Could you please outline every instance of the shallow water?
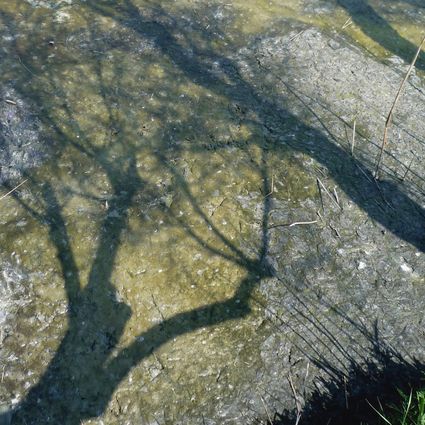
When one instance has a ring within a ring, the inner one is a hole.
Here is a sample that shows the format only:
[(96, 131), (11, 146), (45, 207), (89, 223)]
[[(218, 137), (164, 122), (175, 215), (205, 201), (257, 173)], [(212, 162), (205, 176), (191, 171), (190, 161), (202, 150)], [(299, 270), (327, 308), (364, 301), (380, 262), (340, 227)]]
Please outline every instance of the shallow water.
[[(266, 252), (270, 201), (291, 200), (295, 206), (318, 194), (316, 183), (297, 165), (298, 159), (284, 149), (271, 155), (261, 120), (256, 111), (261, 101), (241, 79), (232, 57), (256, 37), (278, 35), (310, 24), (349, 37), (382, 61), (398, 53), (408, 62), (420, 40), (425, 8), (415, 1), (372, 1), (359, 7), (360, 2), (340, 1), (247, 1), (232, 2), (170, 1), (160, 5), (147, 1), (123, 2), (24, 1), (1, 4), (2, 83), (13, 85), (20, 99), (26, 99), (43, 126), (47, 154), (44, 165), (22, 171), (22, 178), (8, 184), (12, 187), (27, 178), (27, 182), (12, 195), (0, 201), (1, 257), (25, 273), (28, 299), (18, 310), (8, 307), (14, 324), (3, 342), (6, 352), (0, 397), (3, 404), (23, 402), (16, 424), (31, 416), (35, 423), (53, 423), (67, 411), (70, 423), (124, 420), (169, 423), (216, 415), (231, 405), (236, 393), (250, 388), (262, 363), (258, 346), (271, 334), (257, 289), (261, 279), (269, 277), (263, 262)], [(424, 62), (422, 56), (418, 63), (419, 72)]]

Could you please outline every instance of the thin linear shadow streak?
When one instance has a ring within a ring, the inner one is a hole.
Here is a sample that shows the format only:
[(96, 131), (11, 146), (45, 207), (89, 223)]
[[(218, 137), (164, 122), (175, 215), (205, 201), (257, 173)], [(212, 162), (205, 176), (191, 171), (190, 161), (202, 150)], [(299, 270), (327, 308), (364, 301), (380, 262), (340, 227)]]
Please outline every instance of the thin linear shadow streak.
[[(355, 319), (325, 297), (321, 297), (305, 277), (305, 284), (309, 291), (301, 293), (289, 283), (275, 274), (275, 276), (293, 297), (292, 314), (284, 319), (270, 311), (278, 323), (277, 330), (283, 333), (290, 329), (305, 345), (295, 344), (296, 348), (313, 364), (325, 374), (319, 378), (320, 386), (316, 385), (312, 393), (308, 393), (307, 388), (301, 389), (305, 403), (301, 412), (301, 423), (310, 423), (320, 425), (356, 425), (361, 424), (378, 425), (382, 423), (376, 412), (384, 405), (388, 414), (388, 406), (401, 406), (400, 390), (408, 395), (411, 391), (421, 390), (425, 385), (425, 364), (410, 353), (393, 347), (380, 335), (377, 318), (369, 325), (360, 319), (363, 314), (360, 309)], [(287, 409), (275, 414), (269, 425), (291, 425), (297, 421), (298, 409)], [(349, 339), (350, 351), (343, 347), (338, 340), (343, 335)]]
[[(365, 357), (362, 361), (352, 358), (349, 363), (344, 369), (336, 370), (325, 378), (320, 378), (321, 386), (316, 388), (307, 398), (301, 412), (301, 423), (310, 423), (320, 425), (356, 425), (360, 424), (379, 425), (383, 423), (377, 412), (384, 406), (386, 417), (392, 412), (388, 406), (400, 407), (402, 402), (400, 391), (407, 394), (423, 389), (425, 382), (425, 364), (414, 358), (405, 357), (396, 350), (383, 341), (379, 334), (377, 323), (373, 334), (364, 328), (365, 333), (372, 347), (366, 351), (370, 358)], [(270, 425), (292, 425), (296, 420), (298, 411), (294, 409), (286, 409), (280, 413), (276, 413)], [(315, 364), (321, 369), (328, 370), (332, 367), (329, 362), (321, 360)]]

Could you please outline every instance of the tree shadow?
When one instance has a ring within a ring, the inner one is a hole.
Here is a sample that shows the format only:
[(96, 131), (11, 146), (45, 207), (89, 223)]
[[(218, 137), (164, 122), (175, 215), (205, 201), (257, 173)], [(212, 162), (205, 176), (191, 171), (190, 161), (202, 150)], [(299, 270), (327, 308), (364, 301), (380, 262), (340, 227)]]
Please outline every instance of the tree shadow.
[[(108, 8), (102, 8), (102, 3), (88, 4), (95, 11), (110, 17), (125, 26), (130, 28), (144, 39), (152, 40), (159, 49), (165, 55), (190, 79), (202, 86), (217, 93), (225, 93), (228, 98), (247, 109), (255, 111), (259, 117), (257, 124), (267, 129), (273, 142), (280, 134), (284, 134), (288, 126), (297, 126), (300, 134), (312, 133), (319, 149), (313, 149), (306, 141), (287, 142), (291, 149), (309, 155), (323, 165), (345, 193), (372, 218), (400, 238), (414, 245), (421, 251), (425, 250), (425, 236), (423, 231), (424, 215), (421, 206), (407, 196), (404, 190), (391, 180), (382, 181), (379, 186), (370, 170), (366, 167), (360, 172), (357, 164), (349, 153), (331, 141), (323, 134), (302, 123), (287, 110), (263, 97), (260, 91), (252, 86), (239, 75), (237, 64), (230, 59), (219, 55), (210, 50), (199, 50), (195, 44), (189, 50), (182, 47), (181, 43), (176, 39), (171, 28), (160, 22), (161, 15), (158, 11), (155, 19), (146, 21), (137, 8), (129, 1), (124, 1), (126, 7), (112, 17)], [(377, 196), (384, 196), (386, 205), (384, 212), (369, 201)], [(211, 63), (220, 63), (222, 75), (218, 76), (211, 67)], [(273, 143), (268, 148), (277, 153), (282, 149), (280, 144)], [(403, 210), (404, 219), (400, 220), (398, 213), (394, 213), (394, 208)], [(184, 41), (190, 45), (190, 39)], [(131, 20), (124, 18), (132, 16)]]
[[(117, 291), (111, 280), (122, 235), (128, 227), (128, 216), (137, 196), (141, 194), (149, 199), (158, 196), (151, 181), (137, 170), (138, 140), (129, 139), (121, 122), (113, 110), (113, 94), (102, 76), (102, 64), (99, 60), (95, 83), (106, 110), (106, 125), (119, 132), (102, 145), (85, 135), (70, 105), (61, 106), (72, 132), (53, 115), (46, 114), (43, 121), (57, 136), (63, 146), (70, 146), (99, 167), (106, 177), (111, 193), (108, 209), (101, 219), (95, 252), (86, 285), (81, 282), (61, 203), (52, 184), (40, 182), (28, 174), (32, 187), (42, 187), (40, 203), (32, 205), (17, 193), (13, 193), (14, 199), (33, 217), (48, 228), (50, 240), (56, 250), (68, 299), (68, 329), (45, 373), (14, 412), (14, 423), (56, 423), (79, 424), (82, 420), (99, 416), (104, 412), (116, 388), (132, 368), (168, 341), (195, 330), (246, 317), (251, 312), (250, 301), (254, 290), (262, 279), (275, 275), (267, 260), (270, 202), (268, 195), (264, 197), (258, 250), (253, 257), (231, 241), (202, 210), (187, 184), (185, 178), (165, 153), (166, 140), (162, 139), (158, 145), (151, 149), (160, 167), (169, 171), (175, 179), (174, 188), (184, 193), (195, 212), (226, 250), (219, 250), (191, 228), (185, 220), (170, 214), (170, 219), (209, 252), (243, 268), (245, 275), (230, 298), (171, 316), (138, 335), (131, 344), (119, 350), (117, 346), (131, 314), (130, 308), (117, 299)], [(258, 115), (258, 120), (252, 120), (252, 125), (268, 130), (268, 143), (251, 138), (248, 143), (257, 144), (261, 151), (261, 160), (253, 166), (263, 183), (262, 191), (265, 196), (270, 190), (268, 162), (270, 155), (284, 155), (285, 151), (274, 141), (289, 124), (299, 126), (301, 132), (311, 131), (321, 149), (313, 150), (301, 140), (289, 145), (292, 150), (310, 155), (326, 167), (331, 175), (350, 198), (371, 217), (395, 235), (424, 251), (425, 243), (423, 230), (424, 218), (421, 207), (406, 195), (401, 187), (390, 181), (377, 183), (367, 168), (361, 174), (350, 155), (319, 132), (302, 123), (289, 112), (266, 98), (239, 75), (237, 64), (207, 48), (202, 50), (186, 33), (183, 44), (174, 34), (175, 26), (163, 22), (177, 22), (157, 7), (154, 18), (145, 18), (130, 1), (126, 1), (118, 8), (111, 8), (111, 4), (100, 2), (87, 2), (87, 8), (92, 13), (115, 20), (142, 40), (151, 42), (190, 81), (209, 90)], [(30, 66), (31, 56), (20, 53), (30, 74), (18, 89), (41, 109), (45, 98), (28, 84), (37, 70)], [(60, 81), (55, 81), (55, 75), (50, 75), (51, 89), (59, 98), (62, 93)], [(387, 205), (396, 204), (397, 212), (392, 207), (376, 208), (375, 197), (384, 197)], [(16, 31), (11, 17), (4, 17), (10, 32)], [(117, 65), (115, 75), (117, 79), (125, 78)], [(219, 63), (218, 73), (211, 68), (212, 63)], [(173, 131), (164, 123), (163, 133)], [(202, 37), (202, 28), (196, 28), (197, 35)], [(180, 153), (177, 146), (172, 155)], [(192, 124), (190, 118), (183, 126)], [(200, 149), (196, 146), (184, 149)]]
[[(379, 15), (373, 7), (369, 4), (367, 0), (338, 0), (338, 5), (344, 8), (349, 14), (353, 22), (358, 25), (365, 34), (384, 48), (393, 54), (400, 57), (407, 63), (411, 62), (418, 48), (418, 46), (403, 38), (383, 17)], [(416, 62), (416, 68), (425, 71), (425, 53), (421, 52)], [(415, 7), (421, 7), (418, 3)]]
[(355, 425), (362, 424), (376, 425), (384, 423), (377, 412), (384, 412), (385, 416), (395, 413), (390, 409), (401, 409), (402, 399), (400, 392), (407, 394), (423, 389), (425, 382), (425, 365), (416, 359), (406, 358), (380, 339), (377, 326), (375, 325), (374, 334), (367, 333), (371, 346), (370, 351), (365, 352), (365, 361), (359, 361), (352, 358), (345, 369), (338, 370), (325, 360), (315, 361), (319, 368), (326, 371), (332, 369), (333, 373), (321, 378), (315, 390), (308, 395), (304, 406), (292, 409), (287, 409), (280, 413), (276, 414), (271, 425), (288, 425), (294, 423), (299, 417), (299, 423), (312, 423), (320, 425), (334, 424), (343, 424)]
[[(377, 319), (365, 319), (361, 307), (355, 315), (336, 303), (311, 284), (307, 278), (302, 283), (308, 291), (301, 290), (274, 272), (274, 276), (290, 295), (293, 314), (281, 316), (271, 311), (278, 332), (285, 333), (288, 329), (298, 336), (300, 343), (295, 346), (298, 353), (308, 361), (294, 369), (295, 374), (291, 376), (291, 366), (287, 375), (282, 375), (282, 387), (288, 387), (287, 379), (292, 392), (291, 409), (286, 402), (285, 408), (264, 422), (270, 425), (283, 425), (311, 423), (322, 425), (335, 424), (376, 425), (385, 423), (377, 412), (384, 412), (387, 417), (400, 410), (404, 400), (401, 394), (408, 395), (424, 388), (425, 384), (425, 363), (403, 347), (395, 348), (382, 333)], [(308, 381), (310, 366), (317, 368), (313, 378)], [(344, 336), (348, 336), (348, 342), (343, 343)]]

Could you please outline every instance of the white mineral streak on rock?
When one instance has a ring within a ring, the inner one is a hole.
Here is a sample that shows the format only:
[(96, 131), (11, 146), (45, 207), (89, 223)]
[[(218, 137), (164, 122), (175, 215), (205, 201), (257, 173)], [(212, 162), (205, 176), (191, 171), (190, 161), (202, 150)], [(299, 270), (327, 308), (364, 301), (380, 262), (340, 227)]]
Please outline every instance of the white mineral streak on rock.
[(407, 273), (412, 273), (413, 271), (413, 270), (408, 264), (404, 263), (400, 265), (401, 270), (402, 270)]

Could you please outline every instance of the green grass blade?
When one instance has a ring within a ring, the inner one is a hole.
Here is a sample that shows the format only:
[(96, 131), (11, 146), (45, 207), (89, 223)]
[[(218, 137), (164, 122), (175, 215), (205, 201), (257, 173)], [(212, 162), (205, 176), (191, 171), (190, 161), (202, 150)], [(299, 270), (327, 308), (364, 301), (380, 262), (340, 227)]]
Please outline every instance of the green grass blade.
[(410, 411), (412, 400), (413, 393), (411, 389), (407, 405), (404, 412), (403, 419), (401, 423), (401, 425), (406, 425), (406, 421), (409, 413)]
[(392, 423), (372, 405), (367, 399), (366, 401), (373, 410), (384, 420), (387, 424), (392, 425)]

